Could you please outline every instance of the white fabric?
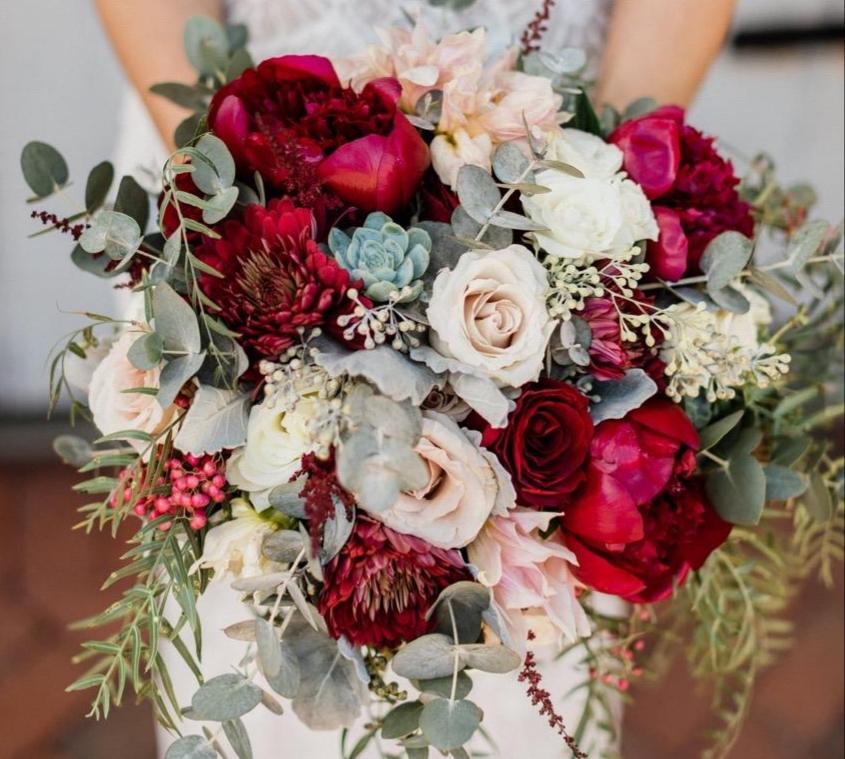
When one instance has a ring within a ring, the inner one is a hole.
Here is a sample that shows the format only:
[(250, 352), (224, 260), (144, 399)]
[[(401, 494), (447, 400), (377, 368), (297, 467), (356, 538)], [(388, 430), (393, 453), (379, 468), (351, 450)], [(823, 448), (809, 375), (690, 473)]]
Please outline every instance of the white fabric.
[[(362, 50), (373, 38), (373, 28), (403, 22), (403, 9), (413, 11), (414, 6), (392, 0), (226, 0), (229, 19), (247, 24), (251, 32), (251, 50), (256, 60), (287, 53), (348, 54)], [(510, 676), (475, 675), (476, 687), (471, 697), (485, 710), (485, 720), (499, 746), (499, 756), (509, 759), (567, 759), (572, 755), (529, 701), (515, 674)], [(340, 757), (340, 735), (308, 732), (290, 712), (279, 718), (261, 707), (245, 719), (253, 743), (254, 759), (335, 759)], [(427, 7), (422, 12), (433, 29), (453, 30), (483, 24), (490, 32), (493, 53), (500, 52), (517, 40), (542, 4), (542, 0), (479, 0), (469, 9), (457, 14)], [(225, 581), (213, 584), (199, 602), (204, 629), (203, 671), (207, 678), (226, 673), (243, 657), (244, 645), (227, 639), (222, 629), (249, 616)], [(165, 149), (137, 94), (131, 93), (124, 108), (123, 129), (116, 156), (117, 170), (137, 175), (147, 186), (155, 187), (156, 175), (165, 159)], [(552, 51), (568, 46), (584, 47), (596, 58), (601, 50), (611, 0), (556, 0), (543, 48)], [(585, 673), (570, 661), (554, 661), (550, 651), (542, 668), (546, 686), (570, 727), (578, 723), (583, 702), (580, 695), (566, 697), (573, 685), (584, 681)], [(197, 684), (174, 650), (163, 650), (181, 703), (187, 706)], [(159, 730), (159, 757), (163, 757), (173, 737)], [(363, 755), (363, 759), (372, 759), (379, 754), (374, 746)], [(185, 733), (198, 733), (198, 725), (187, 723)], [(599, 759), (606, 752), (594, 746), (591, 755)], [(474, 747), (483, 753), (486, 747), (483, 741)]]

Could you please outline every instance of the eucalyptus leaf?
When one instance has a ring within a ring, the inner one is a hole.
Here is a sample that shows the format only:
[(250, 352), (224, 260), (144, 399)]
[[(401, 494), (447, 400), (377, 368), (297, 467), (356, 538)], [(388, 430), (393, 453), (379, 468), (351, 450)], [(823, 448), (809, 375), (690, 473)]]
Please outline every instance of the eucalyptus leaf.
[(492, 176), (479, 166), (468, 165), (461, 168), (459, 172), (456, 186), (457, 192), (461, 205), (469, 216), (478, 223), (483, 225), (490, 221), (501, 202), (502, 198), (501, 192)]
[(69, 180), (69, 170), (65, 160), (59, 151), (46, 143), (34, 141), (27, 144), (24, 148), (21, 155), (21, 167), (24, 178), (29, 187), (38, 198), (48, 197), (66, 185)]
[(207, 199), (205, 207), (203, 210), (203, 220), (206, 224), (213, 225), (217, 224), (227, 218), (239, 199), (239, 189), (236, 187), (230, 187), (221, 190), (216, 194)]
[(818, 254), (830, 231), (830, 226), (826, 220), (815, 220), (804, 225), (791, 237), (787, 250), (787, 256), (793, 273), (797, 275), (803, 271), (809, 259)]
[(242, 577), (232, 582), (231, 587), (238, 592), (250, 594), (271, 591), (273, 591), (290, 580), (290, 572), (272, 572), (262, 575), (247, 577)]
[(193, 16), (187, 21), (184, 37), (185, 51), (190, 62), (197, 71), (204, 76), (213, 77), (220, 73), (225, 72), (229, 59), (229, 39), (222, 25), (213, 18), (206, 16)]
[(238, 78), (247, 70), (254, 67), (254, 62), (249, 52), (245, 49), (237, 49), (233, 54), (227, 66), (225, 74), (226, 80), (230, 82)]
[(153, 308), (156, 332), (162, 336), (166, 351), (200, 354), (201, 349), (201, 335), (197, 315), (193, 308), (169, 285), (161, 282), (155, 289), (153, 295)]
[(264, 557), (272, 561), (283, 564), (292, 564), (302, 553), (305, 548), (305, 544), (300, 533), (295, 530), (279, 530), (268, 535), (262, 543), (262, 553)]
[(491, 225), (498, 227), (520, 231), (534, 231), (543, 232), (548, 231), (548, 227), (542, 224), (533, 221), (522, 215), (503, 210), (492, 216), (490, 220)]
[(293, 699), (297, 696), (302, 680), (302, 669), (299, 658), (293, 648), (288, 643), (284, 642), (278, 645), (279, 657), (279, 667), (275, 674), (271, 675), (265, 674), (265, 678), (272, 689), (279, 695), (287, 699)]
[(178, 125), (174, 135), (174, 141), (177, 147), (182, 148), (190, 144), (201, 129), (204, 121), (204, 114), (201, 112), (196, 112), (187, 117)]
[(114, 262), (107, 256), (103, 254), (89, 254), (81, 245), (77, 244), (74, 248), (71, 254), (71, 261), (80, 269), (88, 273), (104, 279), (112, 278), (116, 276), (120, 273), (119, 269), (112, 268)]
[(479, 242), (477, 239), (484, 225), (478, 222), (470, 216), (463, 206), (459, 206), (453, 213), (451, 220), (454, 235), (464, 249), (481, 249), (488, 248), (493, 250), (506, 248), (513, 243), (514, 236), (512, 230), (502, 227), (490, 226)]
[(424, 735), (432, 745), (442, 751), (452, 751), (460, 748), (470, 741), (481, 724), (482, 715), (481, 710), (473, 703), (465, 700), (461, 701), (452, 701), (445, 699), (438, 699), (425, 706), (420, 718), (420, 727)]
[(86, 211), (91, 214), (97, 210), (102, 206), (106, 199), (114, 181), (115, 175), (114, 165), (107, 161), (96, 165), (89, 174), (86, 185), (85, 198)]
[(262, 697), (261, 689), (256, 686), (244, 677), (236, 674), (226, 674), (214, 678), (206, 682), (194, 695), (191, 702), (191, 706), (200, 717), (205, 720), (220, 722), (237, 719), (250, 712), (261, 703)]
[(751, 259), (753, 252), (753, 242), (743, 234), (733, 231), (727, 231), (714, 238), (707, 247), (702, 257), (700, 266), (708, 278), (707, 284), (708, 290), (711, 294), (725, 288), (737, 279), (740, 273), (744, 271)]
[(522, 663), (522, 657), (516, 652), (502, 645), (492, 646), (473, 644), (475, 645), (462, 645), (459, 649), (460, 660), (466, 667), (493, 674), (506, 674), (519, 668)]
[(170, 746), (165, 755), (165, 759), (218, 759), (218, 755), (216, 751), (205, 737), (201, 736), (192, 735), (181, 738)]
[(765, 467), (766, 485), (766, 501), (771, 502), (783, 502), (802, 495), (808, 490), (808, 483), (802, 475), (786, 467), (776, 464), (770, 464)]
[(77, 436), (69, 435), (63, 435), (56, 438), (53, 443), (53, 449), (61, 458), (65, 463), (79, 469), (91, 462), (95, 455), (95, 451), (89, 442)]
[(324, 529), (321, 549), (319, 558), (323, 566), (326, 566), (337, 557), (353, 533), (355, 518), (354, 511), (351, 520), (348, 516), (345, 505), (335, 499), (335, 515), (327, 521)]
[(443, 591), (429, 612), (427, 618), (436, 618), (436, 632), (451, 637), (458, 644), (471, 644), (476, 642), (481, 635), (483, 614), (492, 604), (492, 593), (490, 589), (476, 582), (460, 582), (449, 587)]
[(226, 144), (219, 138), (208, 133), (200, 138), (194, 149), (201, 157), (193, 161), (194, 170), (192, 178), (196, 187), (208, 195), (216, 195), (227, 189), (232, 189), (236, 178), (236, 169), (235, 162)]
[(242, 721), (240, 719), (223, 722), (223, 729), (229, 743), (237, 755), (239, 759), (253, 759), (253, 752), (248, 733)]
[(268, 680), (278, 674), (282, 665), (282, 659), (280, 641), (276, 628), (262, 618), (256, 618), (255, 623), (255, 632), (259, 658), (262, 673)]
[(297, 480), (293, 482), (283, 484), (273, 489), (269, 495), (269, 503), (276, 510), (290, 517), (301, 520), (306, 519), (305, 505), (300, 495), (303, 488), (303, 480)]
[(420, 717), (424, 707), (422, 703), (417, 701), (401, 704), (393, 709), (385, 716), (382, 729), (382, 738), (386, 740), (397, 740), (405, 737), (419, 730)]
[[(453, 674), (455, 667), (455, 659), (454, 642), (452, 638), (441, 634), (433, 634), (421, 637), (409, 643), (397, 653), (392, 662), (392, 669), (396, 675), (412, 680), (435, 679), (449, 676)], [(459, 665), (459, 669), (465, 668)]]
[(495, 151), (492, 164), (495, 175), (502, 183), (533, 182), (534, 178), (528, 170), (531, 164), (519, 146), (514, 142), (507, 142), (500, 145)]
[(227, 638), (241, 642), (256, 643), (256, 633), (254, 620), (248, 620), (231, 625), (223, 630)]
[(139, 225), (131, 216), (115, 211), (104, 211), (93, 220), (90, 227), (84, 232), (79, 241), (84, 250), (92, 254), (103, 252), (113, 261), (118, 261), (131, 257), (137, 250), (143, 239)]
[(834, 512), (834, 505), (831, 493), (825, 482), (823, 477), (820, 472), (814, 471), (810, 473), (809, 482), (809, 488), (805, 494), (802, 501), (807, 511), (813, 519), (819, 522), (826, 522), (830, 520)]
[(157, 368), (161, 363), (163, 356), (164, 343), (162, 337), (156, 332), (149, 332), (143, 334), (133, 343), (128, 352), (127, 356), (133, 367), (142, 371), (148, 371)]
[(715, 447), (719, 443), (740, 424), (745, 414), (745, 410), (741, 410), (727, 416), (720, 420), (712, 424), (702, 431), (700, 435), (700, 451), (707, 451)]
[(723, 309), (740, 315), (749, 313), (751, 306), (750, 301), (738, 290), (731, 285), (720, 290), (710, 291), (710, 297), (716, 305)]
[[(451, 698), (454, 679), (452, 675), (435, 679), (415, 680), (413, 684), (421, 693), (436, 695), (445, 698)], [(463, 671), (459, 671), (457, 679), (457, 685), (455, 691), (455, 697), (458, 699), (464, 699), (470, 694), (473, 688), (473, 682), (469, 675)]]
[(185, 384), (195, 376), (202, 366), (206, 358), (206, 353), (202, 353), (184, 356), (173, 359), (166, 364), (162, 370), (159, 379), (159, 391), (156, 398), (163, 409), (169, 408), (175, 401)]
[(219, 453), (224, 450), (238, 448), (246, 442), (250, 400), (249, 396), (226, 390), (202, 386), (198, 390), (174, 441), (174, 446), (180, 451), (197, 456)]
[(658, 392), (658, 385), (641, 369), (635, 369), (628, 372), (623, 379), (594, 383), (594, 394), (600, 397), (600, 401), (591, 406), (590, 413), (595, 426), (607, 420), (625, 418), (630, 412), (639, 408)]
[(137, 222), (139, 229), (143, 232), (146, 228), (149, 221), (150, 211), (150, 197), (144, 188), (131, 176), (127, 175), (122, 178), (119, 186), (114, 205), (114, 211), (129, 216)]
[(755, 526), (760, 522), (766, 501), (766, 476), (762, 466), (751, 454), (737, 453), (729, 460), (727, 469), (720, 469), (709, 475), (706, 482), (706, 489), (711, 501), (719, 514), (725, 521), (741, 526)]
[(183, 108), (193, 111), (203, 110), (207, 108), (208, 93), (205, 89), (194, 86), (176, 82), (168, 82), (153, 85), (149, 91)]

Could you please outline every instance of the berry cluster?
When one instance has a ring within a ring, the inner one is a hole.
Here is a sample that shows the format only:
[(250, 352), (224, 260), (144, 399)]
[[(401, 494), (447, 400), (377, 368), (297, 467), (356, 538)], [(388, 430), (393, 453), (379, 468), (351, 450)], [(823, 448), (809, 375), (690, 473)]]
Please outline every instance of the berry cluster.
[[(154, 484), (150, 492), (137, 499), (133, 509), (138, 516), (156, 519), (166, 515), (191, 517), (189, 524), (192, 530), (202, 530), (208, 522), (207, 510), (210, 506), (222, 504), (227, 498), (225, 490), (227, 483), (222, 462), (211, 456), (196, 457), (189, 454), (182, 458), (174, 457), (164, 462), (162, 475)], [(137, 472), (124, 471), (121, 476), (123, 487), (123, 503), (132, 502), (135, 482), (144, 480), (145, 472), (143, 467)], [(117, 507), (118, 491), (112, 495), (112, 507)], [(171, 526), (169, 522), (159, 526), (163, 531)]]

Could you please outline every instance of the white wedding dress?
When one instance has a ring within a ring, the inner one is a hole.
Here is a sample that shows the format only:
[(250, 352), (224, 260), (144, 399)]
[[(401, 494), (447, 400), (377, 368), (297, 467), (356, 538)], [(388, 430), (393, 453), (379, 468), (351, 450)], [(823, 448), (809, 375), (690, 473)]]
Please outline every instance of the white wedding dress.
[[(226, 0), (229, 19), (249, 26), (252, 52), (256, 60), (287, 53), (348, 54), (363, 50), (374, 38), (374, 27), (404, 22), (403, 10), (414, 10), (414, 5), (393, 0)], [(483, 740), (474, 745), (479, 751), (508, 759), (570, 759), (571, 753), (527, 699), (526, 686), (517, 682), (517, 676), (477, 676), (473, 698), (485, 712), (485, 723), (499, 747), (496, 755)], [(253, 745), (254, 759), (340, 759), (340, 735), (311, 732), (302, 726), (289, 710), (280, 718), (261, 707), (245, 719)], [(425, 6), (424, 16), (434, 31), (449, 31), (483, 25), (489, 30), (492, 51), (499, 52), (517, 40), (542, 5), (542, 0), (479, 0), (467, 10), (455, 13)], [(230, 624), (250, 618), (226, 580), (214, 583), (200, 601), (204, 642), (202, 655), (205, 678), (227, 673), (244, 655), (244, 644), (229, 640), (221, 631)], [(600, 55), (611, 0), (558, 0), (552, 11), (544, 46), (550, 52), (568, 46), (584, 47), (595, 61)], [(138, 97), (133, 93), (124, 110), (124, 124), (116, 159), (119, 169), (149, 179), (164, 160), (164, 148)], [(574, 685), (584, 682), (585, 672), (572, 661), (554, 661), (551, 651), (542, 667), (545, 685), (570, 729), (577, 725), (584, 704), (581, 693), (565, 698)], [(181, 704), (188, 705), (197, 683), (174, 650), (164, 651)], [(591, 759), (604, 759), (613, 748), (600, 737), (590, 753)], [(159, 735), (160, 759), (174, 738), (162, 730)], [(200, 732), (197, 724), (185, 723), (185, 734)], [(374, 746), (362, 755), (365, 759), (380, 756)], [(397, 753), (394, 746), (385, 746), (387, 753)]]

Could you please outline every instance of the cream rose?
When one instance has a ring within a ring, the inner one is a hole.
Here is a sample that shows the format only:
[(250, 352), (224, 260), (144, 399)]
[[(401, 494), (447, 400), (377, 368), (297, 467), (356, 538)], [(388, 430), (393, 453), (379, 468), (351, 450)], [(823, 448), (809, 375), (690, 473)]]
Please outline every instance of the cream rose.
[(230, 483), (248, 493), (254, 506), (260, 511), (269, 507), (269, 494), (275, 487), (287, 483), (299, 469), (303, 455), (313, 451), (315, 446), (308, 429), (308, 423), (315, 413), (316, 400), (303, 397), (292, 411), (277, 406), (259, 405), (252, 408), (248, 425), (246, 445), (234, 453), (227, 467), (227, 477)]
[(461, 168), (468, 165), (474, 165), (483, 168), (489, 173), (492, 169), (492, 156), (493, 146), (490, 137), (486, 134), (481, 134), (473, 138), (462, 128), (449, 135), (437, 135), (431, 145), (431, 157), (433, 167), (443, 183), (454, 188)]
[[(108, 354), (94, 371), (89, 386), (89, 404), (95, 424), (105, 436), (127, 431), (136, 431), (146, 433), (154, 437), (160, 435), (175, 419), (179, 409), (175, 405), (163, 410), (154, 396), (141, 392), (128, 392), (137, 389), (158, 390), (162, 365), (149, 370), (140, 370), (130, 362), (128, 354), (137, 339), (144, 334), (143, 330), (136, 328), (125, 331), (114, 344)], [(128, 440), (139, 452), (146, 448), (148, 444), (138, 441)]]
[(751, 308), (744, 314), (739, 314), (721, 309), (715, 313), (716, 333), (725, 336), (733, 338), (738, 346), (752, 353), (756, 353), (760, 347), (760, 329), (771, 324), (773, 320), (771, 304), (766, 298), (746, 285), (738, 284), (733, 286), (749, 301)]
[(457, 360), (477, 370), (501, 387), (518, 387), (537, 379), (542, 368), (547, 343), (555, 327), (546, 310), (546, 299), (549, 287), (545, 270), (526, 247), (515, 245), (500, 251), (469, 251), (462, 256), (454, 270), (443, 270), (436, 279), (427, 313), (432, 328), (431, 339), (432, 347), (443, 355)]
[(651, 207), (641, 188), (621, 172), (621, 153), (616, 147), (604, 144), (599, 138), (574, 130), (562, 130), (549, 135), (549, 157), (573, 165), (585, 175), (582, 179), (554, 170), (538, 172), (537, 183), (548, 188), (551, 192), (522, 198), (527, 216), (547, 228), (548, 232), (535, 233), (539, 243), (547, 253), (560, 258), (580, 259), (586, 255), (606, 257), (628, 250), (639, 240), (657, 240), (659, 232)]
[(372, 515), (394, 531), (423, 539), (436, 547), (444, 549), (462, 548), (474, 540), (491, 514), (504, 514), (514, 505), (516, 496), (509, 477), (494, 455), (480, 447), (480, 435), (463, 430), (449, 417), (429, 411), (424, 414), (422, 437), (415, 450), (427, 465), (430, 473), (428, 484), (418, 491), (402, 494), (396, 504), (388, 511)]
[(191, 574), (202, 568), (214, 570), (214, 579), (218, 581), (228, 578), (238, 579), (254, 577), (273, 572), (279, 565), (265, 558), (261, 549), (266, 536), (277, 530), (277, 526), (262, 517), (243, 500), (239, 499), (232, 502), (232, 520), (223, 523), (211, 529), (206, 536), (202, 557), (191, 567)]
[(529, 630), (538, 635), (541, 643), (552, 643), (562, 634), (571, 642), (591, 634), (590, 624), (576, 591), (580, 587), (572, 572), (572, 566), (578, 564), (575, 556), (555, 535), (545, 540), (539, 532), (548, 530), (551, 521), (559, 515), (515, 507), (508, 515), (492, 518), (468, 549), (469, 560), (479, 571), (479, 581), (491, 587), (513, 641), (518, 645), (527, 640)]

